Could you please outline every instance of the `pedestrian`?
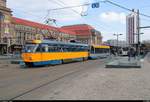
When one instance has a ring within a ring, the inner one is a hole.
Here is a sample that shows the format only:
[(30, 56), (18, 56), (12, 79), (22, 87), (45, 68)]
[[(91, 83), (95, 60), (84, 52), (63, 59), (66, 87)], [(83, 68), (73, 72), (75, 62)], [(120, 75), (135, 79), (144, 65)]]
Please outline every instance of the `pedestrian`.
[(134, 48), (133, 52), (133, 56), (135, 60), (136, 58), (137, 52)]
[(112, 49), (111, 52), (114, 56), (116, 56), (115, 53), (114, 49)]
[(131, 54), (132, 56), (131, 51), (131, 49), (129, 49), (127, 53), (128, 57), (128, 61), (132, 60), (131, 59)]

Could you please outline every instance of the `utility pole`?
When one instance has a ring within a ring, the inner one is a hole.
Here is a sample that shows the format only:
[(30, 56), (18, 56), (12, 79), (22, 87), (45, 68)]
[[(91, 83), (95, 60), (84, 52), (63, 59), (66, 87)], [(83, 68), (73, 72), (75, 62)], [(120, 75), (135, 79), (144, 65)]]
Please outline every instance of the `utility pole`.
[(140, 26), (140, 23), (139, 10), (137, 10), (137, 52), (139, 56), (140, 52), (140, 28), (139, 30)]
[(124, 34), (114, 34), (114, 36), (117, 36), (117, 55), (118, 53), (118, 49), (119, 45), (118, 47), (119, 36)]

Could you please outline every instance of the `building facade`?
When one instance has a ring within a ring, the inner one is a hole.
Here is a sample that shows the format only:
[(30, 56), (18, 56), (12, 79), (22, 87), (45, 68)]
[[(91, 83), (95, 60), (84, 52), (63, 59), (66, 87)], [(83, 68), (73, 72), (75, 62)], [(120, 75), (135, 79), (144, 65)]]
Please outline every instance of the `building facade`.
[(125, 48), (123, 47), (128, 47), (128, 45), (126, 41), (120, 40), (119, 40), (117, 45), (117, 40), (115, 39), (112, 39), (108, 40), (105, 42), (104, 43), (110, 46), (118, 47), (116, 46), (120, 47)]
[(11, 13), (12, 11), (8, 8), (6, 6), (6, 0), (0, 0), (0, 53), (1, 55), (3, 51), (4, 52), (7, 53), (7, 49), (9, 41), (7, 39), (12, 37), (12, 33), (10, 32), (12, 32), (11, 25), (12, 27), (11, 22), (11, 18), (12, 14)]
[(79, 25), (74, 25), (64, 26), (62, 27), (63, 29), (72, 31), (76, 33), (76, 40), (81, 42), (85, 44), (89, 44), (98, 45), (102, 44), (102, 37), (101, 32), (98, 31), (91, 26), (86, 24), (77, 24)]
[(139, 21), (138, 22), (138, 17), (137, 10), (136, 12), (133, 8), (131, 15), (130, 13), (126, 18), (126, 39), (128, 44), (131, 45), (136, 44), (138, 39), (137, 36), (138, 30), (137, 29)]

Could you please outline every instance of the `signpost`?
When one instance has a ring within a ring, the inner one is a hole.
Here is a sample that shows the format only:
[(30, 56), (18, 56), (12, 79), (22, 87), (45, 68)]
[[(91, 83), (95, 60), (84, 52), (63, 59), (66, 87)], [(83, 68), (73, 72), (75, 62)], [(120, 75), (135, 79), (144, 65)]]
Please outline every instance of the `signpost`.
[(100, 4), (99, 6), (99, 2), (95, 3), (92, 3), (92, 8), (99, 8)]

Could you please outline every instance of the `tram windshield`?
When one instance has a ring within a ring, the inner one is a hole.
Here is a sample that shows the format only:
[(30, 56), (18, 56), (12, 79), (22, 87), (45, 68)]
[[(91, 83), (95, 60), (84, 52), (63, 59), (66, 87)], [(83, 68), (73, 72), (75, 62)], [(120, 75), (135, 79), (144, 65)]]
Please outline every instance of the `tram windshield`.
[(38, 44), (26, 44), (24, 48), (23, 52), (27, 52), (28, 53), (33, 52), (31, 53), (35, 52), (38, 46)]

